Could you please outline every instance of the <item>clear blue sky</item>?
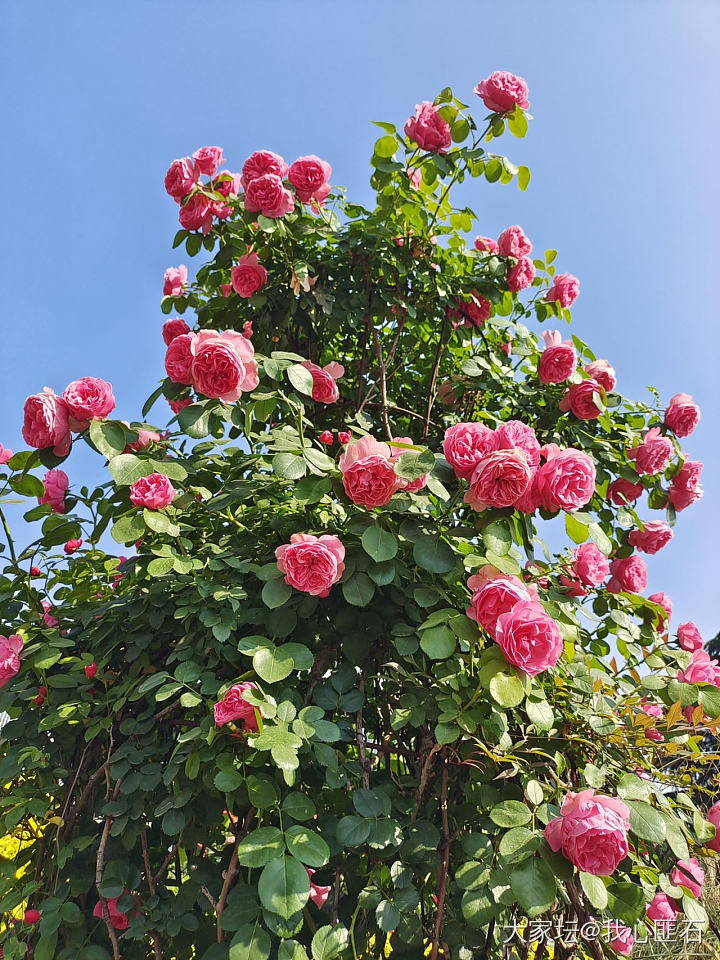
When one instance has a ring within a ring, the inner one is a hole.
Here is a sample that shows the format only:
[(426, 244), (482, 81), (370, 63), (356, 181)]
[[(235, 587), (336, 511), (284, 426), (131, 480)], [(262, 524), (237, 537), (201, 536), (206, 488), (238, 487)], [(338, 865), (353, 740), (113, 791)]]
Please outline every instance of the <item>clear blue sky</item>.
[[(708, 640), (720, 627), (716, 570), (719, 505), (717, 305), (718, 127), (720, 5), (714, 0), (635, 0), (520, 2), (385, 0), (340, 3), (333, 0), (129, 0), (99, 3), (88, 0), (43, 0), (32, 7), (7, 1), (0, 6), (4, 146), (0, 154), (4, 190), (1, 265), (3, 279), (0, 443), (19, 450), (22, 400), (48, 383), (60, 392), (70, 379), (93, 374), (113, 382), (120, 417), (134, 419), (162, 372), (160, 296), (163, 270), (181, 259), (171, 248), (178, 210), (162, 189), (167, 163), (205, 144), (222, 144), (232, 170), (255, 148), (272, 148), (289, 158), (315, 152), (333, 164), (333, 179), (361, 201), (368, 199), (368, 151), (376, 133), (369, 120), (404, 121), (418, 101), (431, 98), (447, 83), (470, 102), (473, 85), (496, 69), (508, 69), (528, 79), (534, 121), (526, 141), (506, 140), (507, 154), (532, 168), (533, 180), (525, 195), (512, 186), (474, 184), (465, 198), (481, 217), (480, 232), (494, 236), (508, 224), (521, 223), (538, 248), (557, 247), (559, 267), (582, 278), (573, 327), (618, 371), (620, 390), (636, 397), (652, 382), (666, 399), (678, 391), (693, 393), (704, 419), (686, 449), (705, 462), (705, 500), (681, 514), (673, 543), (649, 562), (651, 590), (664, 589), (675, 601), (674, 623), (695, 618)], [(78, 450), (66, 467), (74, 484), (101, 477), (97, 463)]]

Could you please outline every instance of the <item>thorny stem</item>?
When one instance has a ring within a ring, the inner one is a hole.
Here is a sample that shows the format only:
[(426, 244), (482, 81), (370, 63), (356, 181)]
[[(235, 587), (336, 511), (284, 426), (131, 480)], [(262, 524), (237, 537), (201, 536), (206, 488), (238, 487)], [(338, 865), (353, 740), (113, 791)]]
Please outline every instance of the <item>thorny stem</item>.
[(447, 804), (448, 784), (448, 773), (447, 764), (443, 762), (441, 785), (441, 810), (443, 830), (443, 838), (440, 849), (441, 860), (439, 866), (439, 878), (437, 910), (430, 956), (430, 960), (437, 960), (444, 919), (445, 902), (447, 890), (451, 839), (450, 835)]
[(437, 380), (448, 321), (447, 311), (443, 318), (438, 345), (437, 348), (428, 393), (428, 397), (423, 435), (423, 439), (426, 440), (428, 436), (430, 426), (432, 409), (435, 398)]
[(238, 870), (238, 847), (243, 837), (247, 834), (251, 822), (256, 812), (256, 808), (251, 805), (243, 821), (238, 818), (235, 828), (235, 837), (233, 849), (229, 865), (224, 874), (224, 880), (222, 890), (216, 906), (216, 927), (218, 944), (224, 941), (224, 934), (221, 927), (221, 917), (227, 900), (228, 894)]

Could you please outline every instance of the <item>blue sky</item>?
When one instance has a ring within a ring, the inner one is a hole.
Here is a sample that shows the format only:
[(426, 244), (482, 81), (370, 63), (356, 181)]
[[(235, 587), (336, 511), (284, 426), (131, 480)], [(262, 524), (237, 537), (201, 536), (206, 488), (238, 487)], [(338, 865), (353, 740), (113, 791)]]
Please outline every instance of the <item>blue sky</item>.
[[(521, 223), (539, 250), (558, 248), (558, 267), (579, 275), (583, 290), (574, 310), (574, 329), (616, 367), (622, 392), (640, 398), (650, 382), (667, 398), (679, 391), (692, 393), (703, 409), (703, 421), (685, 447), (705, 464), (705, 500), (681, 514), (673, 543), (650, 561), (650, 590), (665, 590), (675, 602), (674, 623), (695, 618), (707, 639), (720, 628), (714, 561), (720, 520), (718, 435), (717, 274), (718, 157), (720, 141), (716, 119), (720, 74), (716, 53), (720, 7), (714, 0), (613, 0), (600, 4), (570, 0), (430, 3), (425, 0), (365, 0), (364, 4), (313, 0), (107, 1), (44, 2), (29, 16), (25, 4), (2, 4), (0, 82), (4, 92), (3, 217), (0, 257), (3, 280), (0, 443), (19, 450), (22, 400), (47, 384), (61, 391), (70, 379), (93, 374), (113, 382), (120, 417), (134, 419), (162, 372), (160, 296), (163, 270), (181, 259), (171, 248), (178, 210), (162, 189), (167, 163), (205, 144), (222, 144), (232, 170), (255, 148), (272, 148), (287, 158), (314, 152), (333, 164), (333, 179), (361, 201), (369, 199), (368, 160), (376, 118), (402, 123), (420, 100), (430, 99), (448, 83), (469, 103), (473, 86), (495, 69), (508, 69), (527, 78), (534, 121), (525, 141), (502, 141), (510, 158), (530, 166), (534, 177), (525, 195), (512, 186), (474, 184), (464, 198), (480, 216), (479, 232), (494, 236), (508, 224)], [(66, 467), (74, 484), (101, 478), (97, 462), (78, 452)]]

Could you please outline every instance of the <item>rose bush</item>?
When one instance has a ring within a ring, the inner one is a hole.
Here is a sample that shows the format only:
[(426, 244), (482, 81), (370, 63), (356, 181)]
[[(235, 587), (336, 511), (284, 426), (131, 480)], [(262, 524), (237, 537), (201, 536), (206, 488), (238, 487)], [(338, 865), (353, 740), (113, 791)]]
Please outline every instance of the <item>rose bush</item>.
[[(501, 134), (526, 135), (530, 92), (522, 78), (498, 71), (475, 88), (489, 114), (478, 124), (449, 88), (419, 105), (402, 130), (383, 121), (372, 156), (373, 205), (352, 203), (332, 182), (329, 162), (309, 154), (289, 163), (274, 151), (259, 149), (227, 171), (221, 147), (203, 147), (172, 163), (164, 181), (181, 219), (174, 245), (205, 259), (194, 272), (170, 267), (163, 281), (165, 372), (136, 421), (115, 420), (112, 386), (89, 376), (57, 394), (47, 387), (16, 406), (27, 449), (0, 455), (4, 571), (0, 579), (1, 816), (7, 838), (21, 837), (14, 860), (0, 859), (1, 944), (5, 960), (192, 960), (357, 960), (369, 958), (468, 960), (529, 952), (526, 922), (604, 924), (608, 936), (552, 945), (555, 960), (631, 953), (634, 941), (667, 916), (707, 924), (698, 857), (719, 850), (720, 804), (699, 783), (703, 738), (720, 717), (720, 670), (692, 622), (673, 629), (667, 595), (644, 596), (648, 564), (674, 533), (676, 514), (702, 497), (701, 469), (682, 443), (699, 424), (699, 410), (687, 393), (645, 404), (622, 396), (610, 361), (597, 358), (581, 337), (560, 334), (580, 289), (576, 276), (555, 269), (556, 251), (533, 257), (532, 241), (518, 225), (478, 239), (474, 211), (453, 206), (453, 185), (472, 178), (527, 187), (530, 172), (495, 151)], [(105, 479), (96, 488), (65, 461), (77, 443), (93, 449)], [(567, 543), (553, 555), (543, 541), (546, 520), (565, 531)], [(27, 500), (24, 526), (5, 515), (18, 498)]]

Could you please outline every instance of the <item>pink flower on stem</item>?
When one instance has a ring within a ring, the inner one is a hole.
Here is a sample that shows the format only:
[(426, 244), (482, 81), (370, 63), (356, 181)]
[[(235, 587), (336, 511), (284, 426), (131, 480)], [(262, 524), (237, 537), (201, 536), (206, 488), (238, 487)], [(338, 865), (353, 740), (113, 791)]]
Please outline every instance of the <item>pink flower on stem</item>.
[(606, 393), (612, 392), (615, 388), (617, 380), (614, 368), (609, 364), (606, 359), (595, 360), (588, 364), (583, 368), (585, 373), (592, 379), (599, 383)]
[(209, 233), (212, 226), (213, 216), (213, 205), (209, 198), (202, 192), (197, 192), (184, 201), (180, 208), (179, 221), (182, 227), (189, 231), (201, 230), (205, 234)]
[(247, 691), (256, 688), (256, 684), (249, 682), (244, 682), (230, 687), (221, 701), (216, 702), (214, 706), (214, 721), (217, 726), (222, 726), (228, 723), (242, 721), (244, 731), (255, 732), (259, 729), (255, 709), (242, 695)]
[(277, 567), (285, 576), (285, 582), (296, 589), (314, 596), (327, 597), (332, 586), (340, 580), (344, 569), (345, 547), (335, 535), (324, 535), (319, 537), (309, 534), (292, 534), (289, 544), (284, 544), (276, 549)]
[(688, 890), (698, 899), (701, 895), (705, 880), (705, 872), (702, 868), (697, 858), (693, 857), (688, 860), (679, 860), (672, 872), (670, 878), (673, 885), (683, 887)]
[(707, 683), (720, 688), (720, 668), (717, 660), (711, 658), (704, 649), (697, 649), (692, 652), (690, 662), (686, 668), (677, 672), (677, 681), (690, 684)]
[(186, 265), (180, 265), (177, 267), (171, 267), (167, 268), (164, 275), (163, 290), (163, 295), (167, 296), (178, 297), (182, 296), (187, 286), (188, 278), (188, 273)]
[(692, 652), (703, 648), (705, 644), (698, 628), (693, 621), (678, 624), (677, 631), (678, 642), (681, 648), (687, 651)]
[(660, 428), (656, 427), (647, 431), (639, 445), (627, 451), (628, 459), (634, 460), (639, 474), (654, 475), (664, 470), (671, 456), (673, 448), (672, 440), (661, 434)]
[(325, 886), (316, 884), (313, 880), (313, 876), (316, 871), (313, 868), (306, 867), (310, 881), (310, 898), (317, 908), (321, 909), (326, 902), (332, 889), (331, 885)]
[(552, 302), (556, 301), (564, 308), (568, 308), (572, 306), (579, 295), (580, 289), (580, 283), (577, 277), (571, 274), (558, 274), (554, 277), (553, 284), (546, 293), (545, 299)]
[(69, 479), (66, 473), (62, 469), (55, 468), (50, 470), (46, 473), (43, 481), (44, 485), (44, 492), (43, 496), (38, 498), (38, 503), (42, 505), (46, 503), (50, 505), (53, 513), (64, 513), (66, 509), (65, 499), (69, 485)]
[(671, 599), (662, 591), (649, 595), (648, 600), (656, 604), (662, 608), (666, 616), (658, 615), (658, 629), (663, 633), (666, 626), (666, 617), (668, 622), (672, 619), (673, 605)]
[(191, 157), (184, 157), (173, 161), (167, 171), (164, 180), (165, 188), (168, 194), (179, 203), (193, 190), (198, 178), (198, 173)]
[(495, 71), (486, 79), (478, 83), (474, 89), (474, 93), (481, 98), (487, 109), (495, 113), (505, 113), (513, 111), (517, 105), (523, 111), (529, 109), (529, 96), (528, 85), (524, 79), (506, 71)]
[(310, 361), (304, 361), (302, 365), (311, 373), (313, 381), (312, 398), (317, 402), (328, 404), (336, 402), (339, 397), (339, 391), (336, 381), (344, 375), (345, 370), (341, 363), (333, 361), (322, 367)]
[(343, 477), (343, 483), (345, 491), (350, 500), (359, 505), (371, 508), (386, 505), (397, 491), (404, 488), (404, 481), (395, 473), (393, 455), (388, 444), (380, 442), (369, 436), (365, 436), (354, 442), (348, 443), (340, 457), (338, 464)]
[(4, 465), (11, 459), (13, 455), (13, 451), (8, 448), (3, 447), (0, 443), (0, 465)]
[(559, 851), (580, 870), (598, 876), (610, 876), (629, 852), (627, 836), (629, 825), (630, 811), (624, 803), (617, 798), (596, 794), (595, 789), (587, 789), (578, 793), (568, 792), (563, 802), (560, 816), (550, 821), (545, 830), (545, 836), (554, 852)]
[(273, 219), (280, 218), (289, 213), (294, 209), (295, 200), (292, 192), (285, 188), (280, 177), (271, 173), (267, 173), (251, 180), (246, 186), (245, 203), (245, 209), (249, 212), (260, 212), (263, 216)]
[(159, 473), (153, 473), (138, 480), (129, 487), (130, 501), (136, 506), (142, 507), (153, 510), (158, 510), (167, 507), (174, 499), (177, 493), (170, 480), (167, 476)]
[(494, 240), (487, 237), (479, 236), (474, 239), (474, 245), (475, 249), (482, 253), (497, 254), (499, 251), (498, 243)]
[(404, 130), (407, 137), (418, 145), (423, 151), (443, 153), (452, 146), (452, 138), (449, 124), (441, 115), (435, 105), (428, 101), (423, 101), (422, 104), (416, 105), (415, 115), (410, 117), (405, 123)]
[(196, 170), (203, 174), (212, 178), (224, 161), (222, 148), (217, 146), (208, 146), (197, 149), (193, 154)]
[(608, 559), (594, 543), (589, 542), (580, 545), (576, 548), (572, 568), (573, 574), (585, 585), (595, 587), (601, 586), (609, 576), (610, 570), (610, 564)]
[(528, 257), (532, 251), (532, 244), (520, 225), (514, 225), (507, 228), (498, 236), (497, 247), (500, 254), (505, 257), (511, 257), (517, 260)]
[(39, 449), (51, 448), (56, 456), (62, 457), (68, 454), (71, 446), (70, 413), (64, 399), (57, 396), (51, 388), (45, 387), (42, 393), (33, 395), (27, 398), (24, 405), (24, 420), (22, 430), (22, 436), (28, 446)]
[(670, 542), (673, 536), (673, 530), (663, 521), (649, 521), (644, 523), (643, 530), (636, 529), (629, 532), (628, 543), (641, 552), (649, 554), (655, 554)]
[(516, 264), (508, 269), (506, 276), (506, 282), (509, 290), (515, 293), (532, 285), (536, 271), (533, 261), (529, 258), (525, 257), (518, 260)]
[(622, 477), (616, 479), (610, 483), (607, 495), (611, 502), (619, 506), (625, 505), (626, 502), (635, 502), (642, 494), (644, 488), (642, 482), (633, 482)]
[(310, 155), (299, 158), (292, 163), (288, 172), (288, 179), (295, 188), (296, 197), (303, 203), (322, 204), (330, 191), (329, 181), (332, 171), (330, 164), (314, 155)]
[(585, 420), (597, 419), (603, 412), (604, 391), (600, 383), (592, 378), (587, 378), (578, 383), (574, 383), (569, 386), (559, 404), (559, 409), (564, 412), (572, 412), (578, 419)]
[(470, 488), (464, 499), (475, 509), (480, 511), (490, 508), (502, 508), (512, 506), (524, 495), (533, 480), (533, 471), (528, 462), (528, 457), (523, 449), (496, 449), (482, 457), (475, 468), (470, 479)]
[(703, 467), (702, 461), (686, 461), (678, 473), (671, 481), (668, 497), (671, 504), (678, 513), (703, 497), (703, 490), (700, 484), (700, 478)]
[(280, 155), (268, 150), (259, 150), (250, 155), (243, 164), (241, 182), (243, 188), (247, 190), (249, 184), (254, 180), (266, 174), (273, 174), (282, 180), (288, 172), (288, 166)]
[(490, 579), (479, 573), (468, 578), (468, 588), (473, 591), (470, 605), (466, 612), (467, 617), (478, 623), (494, 637), (499, 616), (512, 610), (516, 603), (533, 599), (527, 587), (519, 578), (500, 574)]
[(231, 268), (232, 287), (238, 295), (244, 298), (249, 298), (259, 291), (267, 281), (267, 270), (261, 265), (255, 252), (250, 252), (240, 257), (236, 265)]
[(535, 676), (549, 668), (555, 666), (563, 652), (562, 634), (558, 623), (549, 616), (541, 604), (535, 600), (522, 601), (514, 605), (509, 611), (500, 615), (496, 621), (495, 640), (501, 648), (507, 661), (530, 676)]
[(82, 539), (71, 539), (65, 543), (64, 547), (64, 551), (67, 556), (71, 555), (77, 551), (82, 545), (83, 541)]
[(701, 415), (699, 406), (693, 402), (691, 395), (680, 393), (673, 396), (665, 412), (664, 423), (677, 437), (682, 438), (690, 435), (695, 429), (700, 421)]
[(545, 344), (545, 348), (538, 364), (538, 379), (545, 384), (559, 384), (569, 379), (575, 372), (577, 368), (577, 354), (574, 346), (570, 340), (563, 341), (560, 331), (546, 331), (542, 334)]
[(78, 422), (76, 426), (70, 425), (75, 430), (81, 430), (92, 420), (97, 420), (106, 418), (116, 406), (111, 384), (101, 379), (93, 377), (84, 377), (69, 384), (63, 393), (63, 398), (67, 406), (70, 416)]
[(177, 318), (171, 318), (164, 322), (162, 330), (162, 335), (165, 345), (169, 346), (174, 339), (184, 334), (190, 333), (190, 329), (184, 320)]
[[(237, 332), (228, 330), (222, 333), (204, 329), (198, 333), (190, 343), (190, 351), (192, 355), (191, 374), (193, 385), (198, 392), (208, 397), (219, 399), (229, 403), (237, 402), (243, 392), (250, 392), (258, 386), (259, 380), (258, 367), (253, 346), (249, 339)], [(182, 338), (179, 338), (171, 344), (170, 350)]]
[(7, 637), (0, 635), (0, 688), (4, 687), (19, 671), (21, 663), (19, 655), (23, 646), (23, 639), (18, 633)]

